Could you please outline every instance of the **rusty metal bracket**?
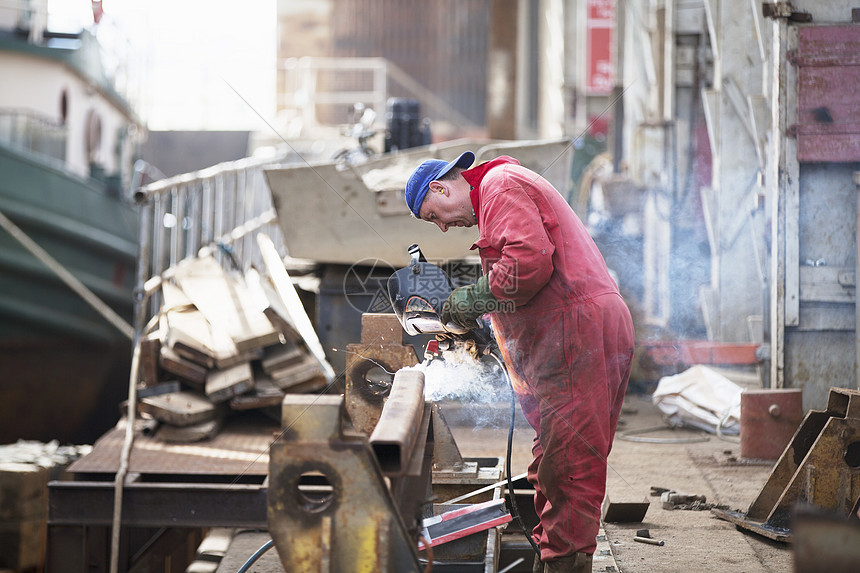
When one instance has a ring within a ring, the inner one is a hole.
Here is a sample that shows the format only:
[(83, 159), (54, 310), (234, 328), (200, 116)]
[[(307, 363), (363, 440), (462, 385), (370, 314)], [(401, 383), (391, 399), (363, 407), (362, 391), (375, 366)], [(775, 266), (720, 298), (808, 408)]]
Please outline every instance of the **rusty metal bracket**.
[[(447, 499), (486, 484), (498, 484), (503, 468), (501, 458), (463, 458), (438, 404), (427, 403), (424, 398), (424, 373), (418, 368), (404, 368), (418, 363), (415, 349), (402, 343), (402, 328), (394, 315), (365, 314), (362, 319), (362, 343), (348, 346), (346, 395), (342, 396), (285, 395), (282, 405), (282, 434), (270, 447), (267, 517), (270, 533), (285, 570), (302, 572), (367, 571), (394, 573), (418, 571), (430, 555), (417, 552), (421, 520), (435, 512), (433, 500)], [(498, 565), (499, 530), (469, 537), (433, 552), (434, 561), (470, 562)], [(494, 499), (501, 494), (497, 487), (486, 494)]]
[(270, 451), (270, 478), (267, 514), (269, 530), (285, 570), (298, 572), (373, 571), (384, 573), (418, 573), (420, 569), (417, 552), (417, 529), (420, 515), (407, 515), (398, 507), (365, 436), (350, 433), (344, 429), (344, 398), (338, 396), (286, 395), (282, 407), (283, 437), (272, 444)]
[[(413, 346), (403, 343), (403, 329), (394, 314), (376, 313), (365, 313), (362, 317), (361, 343), (346, 345), (349, 352), (346, 364), (346, 409), (353, 425), (358, 431), (369, 436), (373, 433), (380, 419), (384, 405), (390, 397), (391, 386), (375, 379), (372, 374), (385, 374), (393, 381), (395, 373), (403, 368), (418, 364), (418, 357)], [(498, 481), (503, 473), (503, 461), (498, 458), (481, 458), (463, 459), (439, 404), (432, 404), (432, 425), (434, 446), (433, 457), (433, 476), (434, 492), (442, 499), (453, 498), (468, 491), (476, 486), (490, 484)]]
[[(362, 433), (369, 435), (377, 425), (385, 401), (389, 395), (394, 373), (402, 368), (417, 365), (418, 359), (414, 347), (403, 343), (403, 330), (395, 314), (373, 313), (364, 313), (362, 317), (361, 343), (347, 345), (348, 355), (346, 361), (345, 383), (346, 389), (346, 409), (355, 428)], [(383, 380), (374, 378), (374, 374), (382, 376)]]
[[(423, 443), (419, 438), (427, 439), (428, 426), (422, 426), (415, 422), (422, 419), (421, 415), (425, 408), (424, 393), (424, 374), (416, 370), (399, 370), (395, 375), (395, 379), (388, 399), (383, 407), (379, 420), (369, 439), (372, 448), (384, 474), (395, 478), (407, 473), (414, 450), (418, 444)], [(426, 418), (429, 425), (429, 414)]]
[(830, 389), (826, 411), (810, 410), (775, 466), (757, 497), (744, 515), (737, 512), (713, 509), (712, 513), (741, 527), (778, 541), (790, 542), (792, 534), (790, 527), (792, 514), (798, 505), (809, 505), (841, 515), (847, 515), (858, 502), (860, 495), (860, 391), (834, 387)]

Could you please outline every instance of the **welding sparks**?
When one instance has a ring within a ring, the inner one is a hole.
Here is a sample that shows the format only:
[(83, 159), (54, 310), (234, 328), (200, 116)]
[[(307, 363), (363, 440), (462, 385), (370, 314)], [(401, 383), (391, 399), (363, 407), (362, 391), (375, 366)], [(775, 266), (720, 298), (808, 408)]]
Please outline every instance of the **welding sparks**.
[(380, 363), (357, 352), (342, 349), (332, 348), (332, 352), (343, 352), (357, 355), (357, 356), (374, 364), (383, 370), (387, 374), (392, 376), (396, 373), (388, 370)]

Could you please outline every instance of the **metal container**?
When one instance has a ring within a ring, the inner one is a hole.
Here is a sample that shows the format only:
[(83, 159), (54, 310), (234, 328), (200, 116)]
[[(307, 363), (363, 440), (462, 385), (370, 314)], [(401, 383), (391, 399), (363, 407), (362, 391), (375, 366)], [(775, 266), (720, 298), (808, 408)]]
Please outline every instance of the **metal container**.
[(740, 454), (742, 458), (772, 460), (778, 459), (789, 443), (803, 418), (802, 397), (802, 389), (763, 389), (759, 390), (746, 390), (741, 395), (740, 426)]
[(569, 185), (573, 146), (569, 138), (545, 140), (507, 141), (456, 140), (383, 155), (358, 165), (346, 166), (333, 162), (272, 167), (265, 172), (286, 247), (291, 257), (332, 264), (402, 267), (409, 263), (408, 245), (415, 243), (433, 245), (426, 254), (435, 261), (464, 260), (477, 255), (468, 248), (478, 239), (478, 227), (454, 229), (442, 234), (436, 226), (418, 221), (410, 212), (404, 200), (404, 189), (411, 171), (426, 159), (452, 160), (468, 149), (476, 153), (476, 164), (504, 155), (513, 156), (524, 166), (542, 175), (565, 196)]

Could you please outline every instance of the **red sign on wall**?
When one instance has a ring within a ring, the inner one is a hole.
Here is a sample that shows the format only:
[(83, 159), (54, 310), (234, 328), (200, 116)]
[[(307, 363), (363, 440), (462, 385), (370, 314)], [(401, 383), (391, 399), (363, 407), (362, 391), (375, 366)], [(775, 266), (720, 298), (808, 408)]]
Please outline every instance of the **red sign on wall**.
[(594, 95), (603, 95), (611, 93), (614, 86), (615, 74), (614, 57), (615, 0), (588, 0), (587, 9), (587, 58), (588, 62), (586, 82), (587, 93)]

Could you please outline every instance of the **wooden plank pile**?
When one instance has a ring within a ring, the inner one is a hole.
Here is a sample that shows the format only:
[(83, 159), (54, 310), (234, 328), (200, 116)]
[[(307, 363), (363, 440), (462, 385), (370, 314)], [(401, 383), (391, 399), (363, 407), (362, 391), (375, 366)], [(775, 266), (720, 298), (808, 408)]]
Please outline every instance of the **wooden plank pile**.
[(214, 436), (231, 410), (259, 409), (273, 411), (279, 416), (279, 407), (285, 393), (304, 393), (322, 391), (328, 383), (324, 366), (308, 349), (307, 345), (296, 329), (274, 288), (264, 281), (255, 282), (253, 290), (244, 277), (227, 273), (213, 257), (203, 257), (184, 262), (177, 267), (171, 282), (162, 283), (163, 302), (156, 329), (145, 337), (141, 345), (140, 385), (138, 393), (138, 411), (158, 422), (155, 437), (167, 442), (192, 442)]

